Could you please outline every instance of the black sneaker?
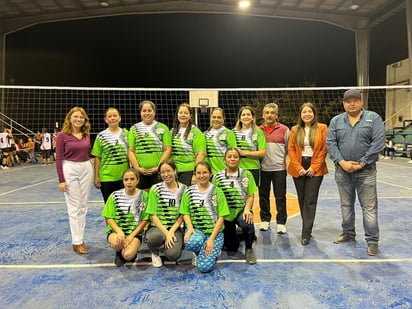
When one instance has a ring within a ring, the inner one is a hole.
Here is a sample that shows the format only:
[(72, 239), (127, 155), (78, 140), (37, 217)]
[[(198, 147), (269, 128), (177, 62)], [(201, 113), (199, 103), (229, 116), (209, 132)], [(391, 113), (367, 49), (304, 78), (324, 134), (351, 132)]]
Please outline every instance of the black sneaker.
[(379, 252), (378, 245), (377, 243), (368, 243), (367, 252), (368, 255), (370, 256), (374, 256), (378, 255)]
[(126, 262), (126, 261), (122, 255), (120, 251), (118, 252), (116, 252), (114, 262), (115, 265), (119, 267), (123, 266)]
[(253, 249), (249, 248), (251, 249), (246, 249), (245, 256), (246, 263), (251, 265), (256, 264), (257, 260), (256, 262), (256, 257), (254, 253)]
[(334, 240), (334, 243), (337, 244), (353, 241), (355, 241), (355, 238), (352, 236), (345, 234), (341, 234), (338, 238)]

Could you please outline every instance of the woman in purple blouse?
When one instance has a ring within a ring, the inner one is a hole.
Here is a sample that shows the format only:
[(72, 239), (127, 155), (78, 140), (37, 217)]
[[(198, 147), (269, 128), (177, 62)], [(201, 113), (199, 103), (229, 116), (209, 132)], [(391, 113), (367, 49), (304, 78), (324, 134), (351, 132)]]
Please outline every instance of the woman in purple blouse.
[(88, 249), (84, 241), (84, 234), (86, 222), (86, 216), (88, 208), (88, 199), (92, 183), (93, 175), (93, 171), (92, 164), (90, 160), (90, 124), (89, 119), (84, 109), (80, 107), (75, 107), (70, 110), (66, 116), (62, 130), (58, 135), (56, 141), (56, 167), (59, 180), (59, 190), (64, 192), (69, 218), (73, 250), (79, 254), (88, 254)]

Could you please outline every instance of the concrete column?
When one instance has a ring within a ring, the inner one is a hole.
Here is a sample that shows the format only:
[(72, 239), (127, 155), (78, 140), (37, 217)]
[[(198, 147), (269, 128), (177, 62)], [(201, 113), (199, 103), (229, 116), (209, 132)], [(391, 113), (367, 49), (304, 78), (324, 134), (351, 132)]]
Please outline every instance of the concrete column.
[[(356, 44), (356, 53), (357, 75), (357, 83), (359, 87), (365, 86), (369, 86), (369, 66), (370, 44), (370, 30), (368, 29), (355, 30)], [(368, 94), (365, 92), (363, 92), (363, 100), (365, 109), (369, 108), (368, 107)]]
[(412, 78), (412, 0), (405, 0), (406, 6), (406, 15), (407, 35), (408, 49), (409, 69), (409, 84), (411, 84)]

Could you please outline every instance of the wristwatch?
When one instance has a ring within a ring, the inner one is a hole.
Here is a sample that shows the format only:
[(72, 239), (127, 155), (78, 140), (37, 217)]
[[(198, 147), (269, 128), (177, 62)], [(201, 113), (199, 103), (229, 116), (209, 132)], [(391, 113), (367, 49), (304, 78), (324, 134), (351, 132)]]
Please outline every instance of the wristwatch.
[(366, 162), (362, 161), (357, 162), (360, 164), (361, 168), (364, 168), (366, 166)]

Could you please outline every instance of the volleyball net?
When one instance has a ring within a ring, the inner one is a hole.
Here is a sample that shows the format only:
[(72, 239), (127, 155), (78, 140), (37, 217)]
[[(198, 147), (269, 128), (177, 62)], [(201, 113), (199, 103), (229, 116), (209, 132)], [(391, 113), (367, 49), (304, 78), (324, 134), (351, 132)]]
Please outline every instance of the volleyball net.
[[(90, 117), (93, 135), (105, 129), (104, 115), (107, 107), (114, 107), (118, 109), (122, 117), (121, 126), (127, 128), (140, 121), (139, 105), (141, 101), (148, 100), (153, 101), (157, 107), (156, 119), (171, 127), (178, 104), (189, 102), (196, 112), (196, 121), (202, 132), (208, 128), (210, 111), (214, 106), (220, 106), (225, 112), (225, 126), (232, 129), (236, 122), (238, 112), (241, 107), (247, 105), (251, 106), (255, 109), (257, 124), (261, 122), (262, 109), (265, 104), (275, 102), (279, 107), (279, 121), (290, 127), (297, 123), (300, 105), (306, 102), (312, 102), (318, 109), (319, 121), (328, 124), (331, 118), (343, 111), (342, 99), (344, 91), (351, 87), (330, 87), (231, 89), (182, 89), (126, 88), (95, 88), (20, 86), (0, 86), (0, 128), (21, 126), (31, 132), (36, 132), (45, 127), (49, 132), (62, 127), (66, 113), (74, 106), (80, 106), (84, 108)], [(412, 86), (406, 85), (389, 86), (358, 87), (362, 91), (365, 107), (380, 114), (385, 123), (387, 130), (402, 126), (405, 120), (412, 119), (412, 110), (410, 92)]]

